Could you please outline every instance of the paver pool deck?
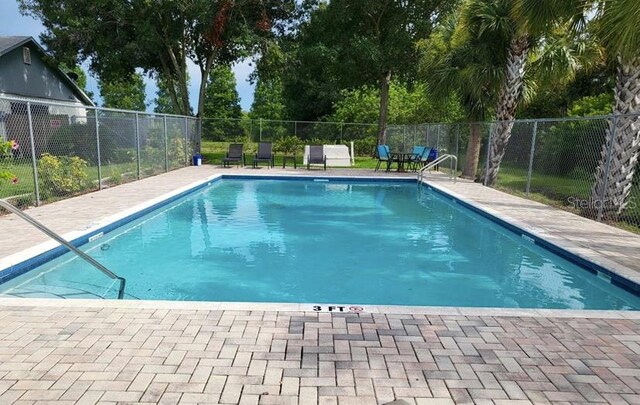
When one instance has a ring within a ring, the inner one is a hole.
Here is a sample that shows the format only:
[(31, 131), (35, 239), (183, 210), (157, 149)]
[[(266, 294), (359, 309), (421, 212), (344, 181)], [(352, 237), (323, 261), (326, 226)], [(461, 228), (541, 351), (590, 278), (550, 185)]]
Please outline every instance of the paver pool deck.
[[(0, 404), (67, 403), (338, 404), (381, 404), (401, 398), (410, 404), (451, 403), (640, 403), (640, 312), (401, 307), (366, 306), (362, 312), (312, 312), (312, 305), (133, 301), (1, 299), (0, 304)], [(441, 188), (632, 279), (637, 279), (640, 269), (640, 236), (469, 182), (452, 183), (434, 174), (426, 178), (435, 188)], [(32, 209), (27, 212), (60, 233), (72, 236), (120, 212), (218, 173), (329, 175), (398, 175), (365, 171), (330, 169), (326, 173), (272, 169), (227, 169), (205, 166), (188, 168)], [(1, 216), (0, 221), (0, 263), (18, 252), (46, 242), (46, 238), (13, 216)]]

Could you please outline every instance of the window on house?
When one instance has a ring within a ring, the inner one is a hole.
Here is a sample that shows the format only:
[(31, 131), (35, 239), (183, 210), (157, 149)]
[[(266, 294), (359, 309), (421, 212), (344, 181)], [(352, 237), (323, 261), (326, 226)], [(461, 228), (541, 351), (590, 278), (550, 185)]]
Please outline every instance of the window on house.
[(23, 47), (23, 62), (26, 64), (31, 64), (31, 57), (30, 48), (26, 47)]

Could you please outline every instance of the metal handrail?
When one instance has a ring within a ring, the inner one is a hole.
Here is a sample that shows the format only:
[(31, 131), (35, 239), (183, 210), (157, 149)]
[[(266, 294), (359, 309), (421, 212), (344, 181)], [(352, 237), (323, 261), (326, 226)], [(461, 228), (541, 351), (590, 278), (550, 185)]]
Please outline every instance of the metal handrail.
[(4, 208), (27, 222), (48, 236), (66, 247), (71, 251), (109, 277), (115, 280), (119, 280), (120, 284), (118, 295), (118, 299), (123, 299), (126, 282), (125, 278), (120, 277), (115, 274), (90, 256), (78, 249), (56, 233), (48, 228), (37, 220), (26, 214), (11, 204), (0, 198), (0, 207)]
[(447, 154), (443, 154), (433, 161), (428, 163), (419, 170), (418, 175), (418, 181), (422, 183), (424, 172), (438, 165), (446, 160), (450, 160), (451, 169), (450, 176), (454, 183), (456, 182), (457, 174), (457, 158), (455, 155)]

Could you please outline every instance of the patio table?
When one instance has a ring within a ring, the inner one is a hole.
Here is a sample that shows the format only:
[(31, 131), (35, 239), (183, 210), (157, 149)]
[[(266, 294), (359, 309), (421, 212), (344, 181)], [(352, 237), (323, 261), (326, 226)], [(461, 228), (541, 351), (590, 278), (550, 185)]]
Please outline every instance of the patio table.
[(283, 163), (282, 168), (285, 168), (286, 166), (287, 161), (289, 160), (293, 161), (294, 169), (296, 169), (297, 168), (296, 155), (284, 155), (283, 158)]
[(397, 162), (397, 171), (400, 172), (406, 172), (405, 165), (406, 163), (410, 164), (415, 154), (411, 153), (403, 152), (395, 152), (391, 154), (391, 160)]

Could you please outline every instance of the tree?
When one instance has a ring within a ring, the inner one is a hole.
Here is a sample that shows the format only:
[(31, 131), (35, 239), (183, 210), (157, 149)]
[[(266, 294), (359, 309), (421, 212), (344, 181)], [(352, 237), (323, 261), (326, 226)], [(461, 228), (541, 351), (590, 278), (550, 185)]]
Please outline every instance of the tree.
[(613, 110), (615, 117), (610, 123), (601, 152), (601, 159), (596, 172), (596, 180), (592, 189), (592, 201), (603, 207), (603, 212), (607, 219), (615, 219), (627, 208), (640, 153), (640, 70), (640, 57), (637, 52), (640, 47), (640, 27), (638, 20), (640, 13), (640, 3), (634, 0), (603, 0), (596, 2), (597, 12), (595, 23), (595, 30), (610, 56), (617, 64), (616, 80), (614, 94), (615, 101)]
[(146, 101), (145, 83), (141, 74), (137, 73), (119, 80), (107, 81), (100, 80), (98, 84), (103, 101), (104, 107), (123, 109), (137, 111), (146, 111)]
[(380, 90), (378, 122), (378, 141), (384, 144), (389, 103), (389, 87), (393, 76), (402, 81), (412, 80), (418, 55), (414, 46), (417, 41), (428, 37), (435, 24), (455, 5), (455, 1), (417, 0), (398, 1), (394, 0), (366, 1), (333, 0), (328, 2), (307, 1), (304, 5), (311, 11), (303, 18), (294, 41), (295, 57), (291, 65), (293, 80), (288, 86), (288, 94), (303, 93), (296, 95), (304, 102), (313, 101), (311, 108), (328, 113), (340, 90), (357, 88), (366, 85), (377, 85)]
[(211, 70), (218, 64), (229, 64), (242, 57), (252, 54), (263, 44), (283, 29), (282, 23), (294, 7), (293, 0), (186, 0), (182, 2), (134, 0), (124, 2), (119, 0), (78, 0), (71, 2), (64, 0), (19, 0), (22, 12), (34, 16), (42, 21), (46, 31), (41, 37), (42, 42), (62, 60), (90, 60), (91, 69), (106, 81), (131, 74), (138, 68), (142, 68), (146, 73), (161, 74), (175, 109), (189, 115), (191, 108), (188, 94), (186, 58), (190, 59), (200, 68), (201, 80), (197, 112), (200, 116), (204, 110), (204, 97)]
[(279, 78), (275, 77), (263, 79), (258, 76), (254, 92), (254, 98), (249, 115), (251, 119), (285, 120), (285, 107), (283, 97), (283, 87), (282, 82)]
[[(417, 83), (411, 87), (392, 80), (389, 91), (389, 104), (388, 123), (397, 125), (436, 122), (453, 122), (460, 118), (460, 110), (457, 98), (451, 95), (447, 98), (435, 101), (431, 94), (423, 83)], [(364, 86), (358, 89), (342, 91), (340, 100), (334, 104), (334, 113), (326, 118), (329, 122), (375, 123), (377, 119), (377, 111), (380, 95), (380, 89), (372, 86)]]
[(240, 123), (242, 116), (242, 110), (240, 104), (240, 99), (236, 87), (236, 80), (233, 72), (229, 66), (221, 65), (213, 69), (210, 78), (210, 82), (207, 88), (204, 99), (203, 130), (203, 135), (208, 138), (215, 140), (222, 140), (241, 136), (243, 132)]
[[(495, 185), (500, 165), (510, 138), (517, 107), (521, 101), (525, 92), (525, 80), (532, 51), (544, 43), (546, 36), (561, 25), (571, 23), (571, 28), (578, 27), (584, 4), (582, 0), (470, 0), (466, 5), (469, 9), (469, 25), (477, 28), (477, 39), (482, 41), (486, 34), (500, 39), (495, 56), (504, 63), (496, 110), (496, 122), (492, 125), (490, 133), (490, 157), (488, 166), (482, 176), (487, 185)], [(506, 46), (502, 43), (505, 39), (509, 40)]]
[(421, 61), (422, 75), (426, 80), (433, 95), (439, 100), (448, 98), (457, 93), (466, 120), (470, 123), (470, 131), (462, 177), (475, 180), (478, 167), (481, 144), (481, 136), (482, 124), (496, 98), (496, 90), (499, 84), (501, 66), (494, 54), (494, 47), (501, 42), (500, 32), (492, 31), (495, 36), (490, 40), (486, 37), (480, 40), (477, 30), (478, 26), (469, 23), (471, 8), (465, 7), (448, 19), (431, 38), (420, 45), (424, 55)]
[[(160, 74), (156, 79), (157, 90), (156, 93), (156, 97), (153, 101), (154, 105), (154, 112), (168, 114), (182, 114), (182, 110), (178, 109), (172, 101), (172, 99), (167, 81), (163, 79)], [(174, 84), (173, 94), (176, 94), (178, 99), (182, 98), (179, 87), (178, 89)], [(189, 85), (190, 79), (187, 75), (187, 88)], [(192, 108), (189, 115), (193, 114)]]

